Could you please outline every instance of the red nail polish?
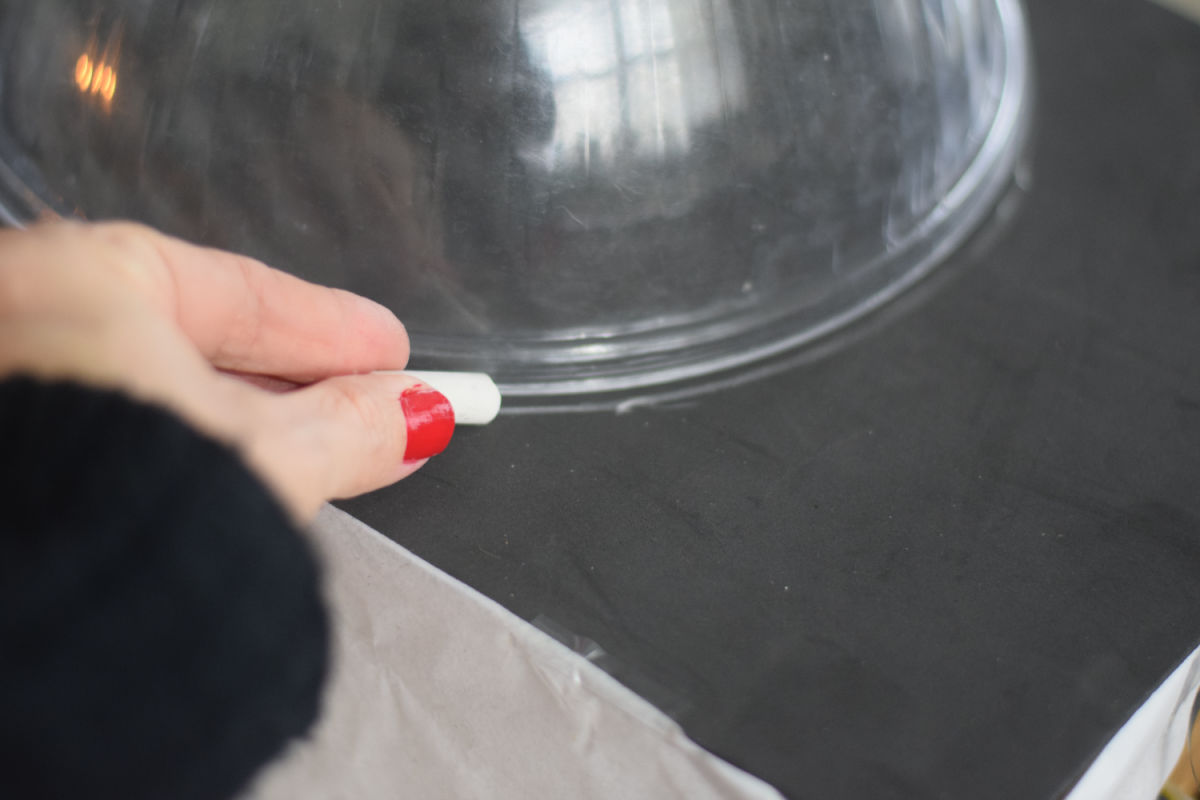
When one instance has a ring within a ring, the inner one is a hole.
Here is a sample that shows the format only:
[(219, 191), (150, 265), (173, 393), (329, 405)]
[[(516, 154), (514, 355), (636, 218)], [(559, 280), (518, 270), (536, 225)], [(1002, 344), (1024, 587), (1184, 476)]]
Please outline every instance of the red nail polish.
[(407, 440), (404, 461), (409, 462), (421, 460), (442, 452), (448, 444), (454, 432), (455, 418), (453, 409), (445, 396), (425, 385), (417, 385), (405, 390), (399, 399), (406, 418)]

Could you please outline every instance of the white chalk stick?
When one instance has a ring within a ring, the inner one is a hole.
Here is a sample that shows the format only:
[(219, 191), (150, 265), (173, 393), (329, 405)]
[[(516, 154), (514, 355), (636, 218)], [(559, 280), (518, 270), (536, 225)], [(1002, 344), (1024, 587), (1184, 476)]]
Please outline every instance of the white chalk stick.
[(414, 371), (404, 370), (405, 374), (423, 381), (446, 397), (454, 410), (456, 424), (475, 425), (486, 425), (495, 419), (501, 407), (501, 395), (496, 385), (488, 375), (481, 373), (431, 371)]

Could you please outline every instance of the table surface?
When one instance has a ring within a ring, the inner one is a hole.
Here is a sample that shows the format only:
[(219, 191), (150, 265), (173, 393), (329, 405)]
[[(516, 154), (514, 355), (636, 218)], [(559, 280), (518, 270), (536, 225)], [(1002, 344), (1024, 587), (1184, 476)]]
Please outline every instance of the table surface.
[(1028, 4), (1040, 82), (1032, 188), (1005, 203), (997, 223), (904, 301), (772, 376), (671, 405), (608, 413), (504, 417), (485, 429), (460, 431), (452, 448), (407, 482), (341, 505), (362, 520), (529, 620), (540, 616), (603, 647), (618, 678), (677, 716), (694, 740), (794, 797), (1051, 798), (1065, 791), (1128, 716), (1200, 637), (1200, 265), (1200, 27), (1142, 0), (1041, 0)]

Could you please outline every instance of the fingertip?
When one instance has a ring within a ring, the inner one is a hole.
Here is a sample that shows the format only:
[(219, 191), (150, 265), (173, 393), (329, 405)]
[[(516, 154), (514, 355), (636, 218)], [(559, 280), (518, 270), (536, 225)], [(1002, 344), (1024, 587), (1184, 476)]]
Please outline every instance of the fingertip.
[(402, 373), (379, 373), (331, 378), (276, 399), (290, 410), (279, 420), (285, 423), (286, 438), (304, 451), (300, 457), (286, 462), (285, 469), (296, 473), (313, 497), (350, 497), (394, 483), (418, 470), (429, 458), (444, 449), (453, 434), (453, 413), (446, 399), (426, 385)]
[(363, 361), (369, 364), (369, 369), (402, 369), (407, 363), (410, 351), (410, 341), (406, 328), (391, 309), (371, 299), (343, 290), (336, 290), (343, 296), (343, 300), (348, 303), (353, 324), (348, 328), (354, 331), (360, 342), (348, 349), (355, 350), (363, 349)]
[(394, 483), (409, 477), (423, 467), (429, 462), (430, 458), (417, 459), (419, 460), (410, 461), (406, 460), (401, 462), (394, 475), (391, 482)]
[(455, 425), (455, 412), (446, 396), (424, 383), (417, 383), (404, 390), (399, 399), (405, 416), (406, 440), (404, 459), (405, 463), (425, 460), (444, 451), (453, 436)]
[(401, 330), (405, 329), (402, 322), (390, 308), (372, 299), (360, 296), (365, 302), (374, 309), (374, 311), (385, 324), (397, 328)]

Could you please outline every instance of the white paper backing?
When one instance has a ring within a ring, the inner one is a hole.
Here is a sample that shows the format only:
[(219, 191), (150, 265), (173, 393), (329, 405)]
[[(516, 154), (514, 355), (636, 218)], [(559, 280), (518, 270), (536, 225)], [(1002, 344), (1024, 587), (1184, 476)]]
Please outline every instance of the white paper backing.
[(254, 800), (450, 798), (534, 800), (538, 798), (622, 798), (777, 800), (780, 796), (772, 787), (718, 759), (690, 741), (677, 724), (595, 666), (497, 604), (436, 569), (343, 512), (327, 506), (313, 527), (313, 535), (327, 562), (327, 590), (335, 623), (335, 670), (327, 690), (324, 713), (310, 741), (295, 745), (280, 762), (268, 768), (248, 796)]

